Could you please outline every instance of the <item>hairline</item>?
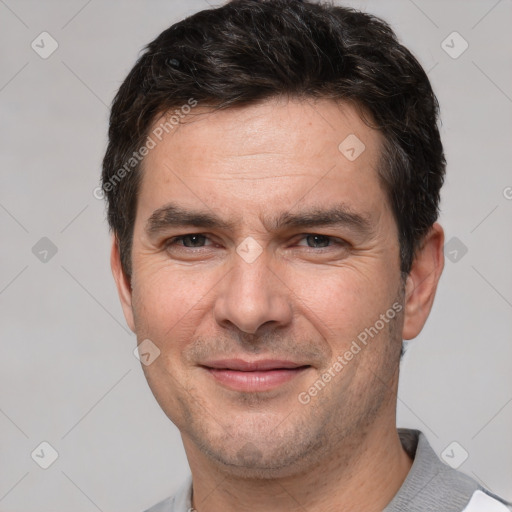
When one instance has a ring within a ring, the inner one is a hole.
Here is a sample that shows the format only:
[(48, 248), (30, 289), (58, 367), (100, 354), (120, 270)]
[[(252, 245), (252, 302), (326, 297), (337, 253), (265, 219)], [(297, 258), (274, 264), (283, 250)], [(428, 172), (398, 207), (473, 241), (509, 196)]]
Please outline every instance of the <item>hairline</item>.
[[(336, 96), (327, 90), (325, 94), (319, 93), (315, 94), (297, 93), (299, 94), (275, 92), (262, 97), (239, 101), (222, 102), (214, 98), (203, 100), (196, 106), (202, 110), (195, 115), (203, 115), (212, 114), (222, 110), (234, 110), (271, 102), (283, 97), (305, 103), (309, 100), (331, 100), (339, 106), (348, 105), (352, 106), (362, 121), (368, 126), (378, 131), (382, 138), (382, 143), (379, 143), (379, 152), (375, 167), (377, 178), (388, 202), (388, 206), (391, 210), (397, 231), (400, 254), (400, 263), (402, 279), (409, 273), (402, 271), (404, 250), (402, 237), (398, 217), (393, 204), (390, 187), (385, 178), (385, 174), (390, 172), (389, 164), (391, 160), (390, 155), (389, 145), (394, 143), (391, 136), (383, 130), (369, 123), (375, 120), (371, 109), (357, 98)], [(135, 222), (137, 215), (139, 194), (145, 169), (146, 155), (134, 168), (133, 172), (134, 176), (135, 196), (133, 218), (125, 238), (126, 243), (121, 250), (120, 234), (114, 231), (120, 252), (121, 261), (124, 272), (130, 279), (132, 275), (132, 253)], [(184, 102), (168, 103), (164, 108), (158, 109), (149, 122), (145, 130), (127, 152), (127, 155), (133, 152), (133, 148), (138, 147), (146, 141), (155, 125), (160, 119), (165, 118), (171, 110), (179, 107)], [(181, 120), (178, 124), (178, 128), (182, 124)], [(186, 118), (192, 114), (187, 114)]]

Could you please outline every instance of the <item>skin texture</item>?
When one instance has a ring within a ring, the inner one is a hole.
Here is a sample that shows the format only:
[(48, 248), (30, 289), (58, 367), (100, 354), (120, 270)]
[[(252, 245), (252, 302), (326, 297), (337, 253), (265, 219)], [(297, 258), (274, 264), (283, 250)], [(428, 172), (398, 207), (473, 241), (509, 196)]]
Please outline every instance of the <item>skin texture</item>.
[[(402, 340), (417, 337), (429, 314), (443, 266), (443, 229), (435, 223), (418, 252), (406, 283), (401, 280), (397, 226), (376, 172), (382, 135), (365, 124), (354, 107), (325, 100), (274, 99), (250, 106), (211, 113), (197, 107), (178, 128), (168, 134), (145, 158), (134, 229), (131, 282), (124, 276), (114, 238), (111, 262), (126, 320), (140, 342), (148, 338), (160, 349), (160, 357), (143, 369), (154, 396), (164, 411), (180, 430), (193, 476), (193, 505), (199, 512), (259, 510), (278, 511), (381, 510), (392, 499), (410, 470), (411, 461), (401, 447), (395, 425), (399, 360)], [(217, 382), (202, 365), (207, 361), (226, 358), (287, 360), (310, 366), (290, 381), (264, 392), (235, 391)], [(313, 208), (326, 209), (339, 204), (367, 220), (369, 229), (364, 232), (350, 225), (274, 228), (272, 221), (284, 213), (297, 214)], [(231, 229), (187, 226), (161, 226), (148, 233), (148, 220), (169, 203), (215, 215), (234, 224)], [(403, 308), (337, 372), (332, 367), (364, 330), (372, 326), (395, 304)], [(352, 162), (337, 147), (351, 133), (364, 143), (366, 149)], [(331, 369), (331, 379), (306, 405), (297, 398)], [(262, 253), (250, 263), (236, 251), (252, 236)], [(204, 238), (171, 240), (188, 234), (203, 234)]]

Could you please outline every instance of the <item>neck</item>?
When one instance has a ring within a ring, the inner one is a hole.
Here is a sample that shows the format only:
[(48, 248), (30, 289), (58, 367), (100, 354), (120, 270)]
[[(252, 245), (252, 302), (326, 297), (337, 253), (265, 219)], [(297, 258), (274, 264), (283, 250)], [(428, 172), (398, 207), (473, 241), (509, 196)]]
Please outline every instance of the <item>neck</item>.
[(271, 510), (275, 512), (284, 512), (309, 510), (307, 512), (352, 511), (378, 512), (383, 510), (400, 488), (413, 463), (402, 447), (394, 422), (375, 422), (365, 434), (352, 442), (345, 440), (342, 446), (334, 450), (329, 458), (301, 473), (282, 478), (261, 480), (239, 478), (223, 471), (185, 442), (193, 479), (193, 508), (198, 512), (247, 512), (257, 510)]

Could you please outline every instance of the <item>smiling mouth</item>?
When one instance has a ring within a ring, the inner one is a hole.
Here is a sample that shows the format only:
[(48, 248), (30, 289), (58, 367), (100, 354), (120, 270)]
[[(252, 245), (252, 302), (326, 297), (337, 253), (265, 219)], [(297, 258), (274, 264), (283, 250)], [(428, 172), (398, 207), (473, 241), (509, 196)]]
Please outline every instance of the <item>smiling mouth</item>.
[(290, 381), (306, 371), (311, 365), (300, 364), (289, 361), (268, 360), (256, 361), (251, 362), (238, 359), (208, 362), (201, 366), (212, 376), (215, 381), (224, 386), (237, 391), (254, 392), (269, 391)]

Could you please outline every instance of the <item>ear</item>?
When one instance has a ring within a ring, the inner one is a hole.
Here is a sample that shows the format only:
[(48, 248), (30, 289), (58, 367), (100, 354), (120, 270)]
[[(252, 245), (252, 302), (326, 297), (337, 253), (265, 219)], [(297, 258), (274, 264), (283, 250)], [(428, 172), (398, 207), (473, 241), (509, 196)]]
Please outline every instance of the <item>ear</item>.
[(115, 235), (112, 236), (111, 259), (111, 267), (126, 321), (130, 329), (135, 333), (135, 327), (132, 306), (132, 293), (130, 281), (126, 275), (122, 267), (119, 249), (118, 241)]
[(436, 222), (426, 236), (421, 246), (416, 251), (410, 272), (407, 278), (405, 294), (405, 307), (404, 324), (402, 336), (406, 341), (415, 338), (421, 331), (430, 313), (438, 284), (444, 267), (444, 229)]

